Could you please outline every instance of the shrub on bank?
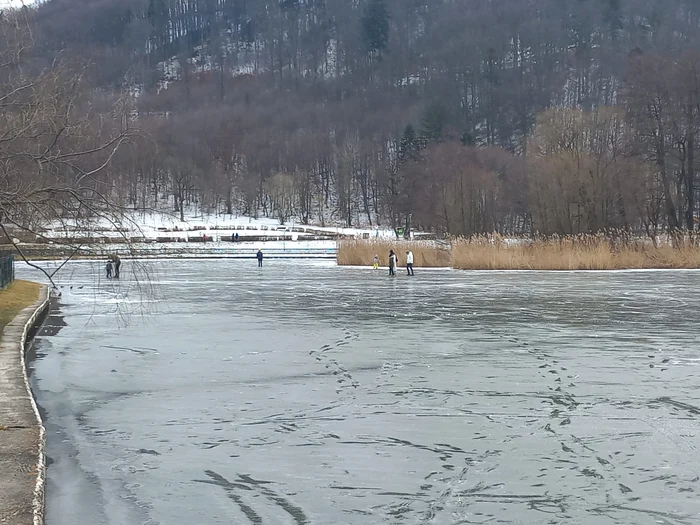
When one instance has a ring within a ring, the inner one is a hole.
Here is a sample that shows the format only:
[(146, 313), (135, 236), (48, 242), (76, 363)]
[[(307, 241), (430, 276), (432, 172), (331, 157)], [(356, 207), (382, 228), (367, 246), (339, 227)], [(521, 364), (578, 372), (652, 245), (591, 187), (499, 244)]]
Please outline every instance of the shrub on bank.
[(418, 267), (450, 267), (450, 254), (448, 246), (429, 241), (396, 241), (381, 239), (375, 240), (354, 240), (340, 241), (338, 245), (337, 263), (341, 265), (356, 266), (371, 266), (375, 255), (379, 256), (381, 266), (388, 266), (389, 251), (393, 249), (397, 253), (400, 266), (406, 265), (406, 251), (411, 250), (414, 255), (414, 264)]

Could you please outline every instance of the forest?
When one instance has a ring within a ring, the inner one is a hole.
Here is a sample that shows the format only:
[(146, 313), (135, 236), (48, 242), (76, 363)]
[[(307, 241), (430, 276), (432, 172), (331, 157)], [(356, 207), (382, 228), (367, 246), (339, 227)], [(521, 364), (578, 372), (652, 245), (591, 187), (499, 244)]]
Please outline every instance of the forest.
[(37, 222), (67, 215), (82, 216), (110, 209), (165, 209), (182, 214), (186, 208), (330, 225), (375, 225), (419, 229), (450, 236), (558, 234), (622, 231), (645, 235), (697, 229), (700, 200), (695, 151), (700, 125), (700, 0), (49, 0), (33, 8), (5, 10), (0, 19), (0, 126), (0, 222), (27, 229)]

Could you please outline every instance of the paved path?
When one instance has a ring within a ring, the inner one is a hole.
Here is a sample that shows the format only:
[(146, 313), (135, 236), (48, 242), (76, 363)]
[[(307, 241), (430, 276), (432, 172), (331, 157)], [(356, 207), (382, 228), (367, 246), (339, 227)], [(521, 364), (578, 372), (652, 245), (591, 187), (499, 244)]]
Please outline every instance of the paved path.
[(39, 300), (33, 305), (21, 311), (15, 319), (5, 327), (0, 346), (0, 524), (17, 525), (42, 524), (44, 500), (43, 493), (45, 468), (44, 457), (44, 431), (38, 411), (27, 382), (24, 349), (27, 334), (41, 319), (49, 305), (47, 288), (42, 286)]

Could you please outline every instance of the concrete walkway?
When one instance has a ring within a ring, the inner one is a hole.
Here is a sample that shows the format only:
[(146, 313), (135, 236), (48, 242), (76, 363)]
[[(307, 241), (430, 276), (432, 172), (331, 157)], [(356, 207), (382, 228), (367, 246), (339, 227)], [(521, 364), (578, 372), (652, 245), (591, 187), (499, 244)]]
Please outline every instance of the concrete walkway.
[(49, 307), (47, 286), (42, 286), (39, 300), (33, 305), (21, 311), (13, 321), (5, 327), (0, 345), (0, 525), (39, 525), (43, 524), (45, 467), (44, 452), (45, 434), (38, 410), (30, 389), (26, 373), (25, 354), (25, 342), (28, 334), (41, 320)]

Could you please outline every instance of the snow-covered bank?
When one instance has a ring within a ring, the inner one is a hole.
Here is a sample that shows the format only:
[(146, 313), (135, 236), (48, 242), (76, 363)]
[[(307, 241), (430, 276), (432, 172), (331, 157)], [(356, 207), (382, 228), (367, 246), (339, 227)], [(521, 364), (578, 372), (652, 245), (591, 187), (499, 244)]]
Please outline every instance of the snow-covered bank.
[[(265, 258), (318, 258), (335, 259), (337, 255), (336, 241), (330, 241), (276, 241), (254, 242), (209, 242), (187, 243), (178, 242), (166, 243), (118, 243), (85, 245), (74, 257), (80, 258), (98, 258), (117, 253), (121, 258), (254, 258), (259, 249), (263, 251)], [(35, 259), (46, 259), (57, 258), (73, 255), (70, 249), (56, 244), (52, 245), (23, 245), (23, 252), (29, 257)]]
[(45, 238), (58, 240), (86, 238), (111, 240), (121, 238), (158, 242), (200, 240), (205, 237), (215, 241), (230, 240), (236, 233), (239, 239), (273, 237), (287, 236), (291, 241), (314, 237), (389, 238), (395, 237), (393, 230), (385, 228), (367, 227), (350, 228), (335, 226), (321, 226), (305, 225), (292, 221), (282, 225), (278, 220), (219, 214), (197, 214), (190, 212), (181, 221), (179, 216), (153, 211), (128, 213), (118, 222), (112, 222), (103, 218), (83, 223), (70, 223), (52, 224), (43, 234)]

